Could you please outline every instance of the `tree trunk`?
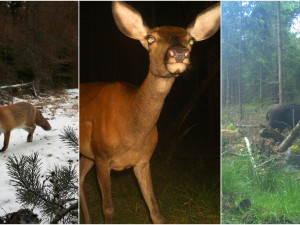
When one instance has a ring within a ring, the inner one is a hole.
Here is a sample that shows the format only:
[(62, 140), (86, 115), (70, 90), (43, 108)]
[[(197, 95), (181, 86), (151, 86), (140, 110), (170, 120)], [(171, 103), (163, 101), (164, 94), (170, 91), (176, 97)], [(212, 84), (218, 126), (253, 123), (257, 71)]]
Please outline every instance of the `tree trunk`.
[(230, 89), (229, 74), (229, 66), (227, 63), (227, 72), (226, 81), (227, 85), (226, 86), (226, 107), (228, 107), (230, 102), (229, 100), (230, 96)]
[(278, 74), (279, 92), (279, 103), (281, 104), (283, 101), (283, 92), (282, 69), (282, 51), (281, 34), (281, 24), (280, 7), (280, 1), (278, 1), (277, 4), (277, 37), (278, 55)]
[(242, 120), (243, 116), (242, 105), (242, 101), (241, 84), (241, 75), (242, 71), (241, 66), (242, 68), (241, 55), (241, 51), (242, 33), (242, 4), (243, 3), (239, 2), (240, 12), (240, 28), (239, 45), (239, 63), (238, 80), (238, 94), (239, 108), (239, 112), (240, 118), (238, 119)]
[(260, 107), (262, 111), (263, 109), (263, 101), (262, 97), (263, 99), (262, 94), (262, 70), (261, 66), (262, 68), (262, 64), (260, 61), (260, 78), (259, 85), (260, 89), (259, 94), (260, 94), (259, 98), (260, 102)]

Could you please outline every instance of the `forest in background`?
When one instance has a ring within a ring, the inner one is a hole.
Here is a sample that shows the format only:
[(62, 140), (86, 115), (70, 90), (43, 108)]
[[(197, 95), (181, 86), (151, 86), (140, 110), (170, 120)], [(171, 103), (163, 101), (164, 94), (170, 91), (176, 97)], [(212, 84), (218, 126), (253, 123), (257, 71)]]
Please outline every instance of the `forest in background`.
[[(300, 202), (294, 199), (299, 199), (300, 187), (299, 178), (300, 172), (299, 168), (300, 162), (299, 152), (300, 140), (296, 125), (293, 131), (286, 129), (282, 134), (267, 125), (266, 116), (269, 106), (276, 103), (300, 103), (300, 1), (270, 1), (252, 1), (222, 2), (222, 28), (221, 32), (222, 76), (222, 127), (221, 131), (222, 141), (221, 149), (222, 161), (222, 213), (222, 224), (299, 224), (299, 214)], [(276, 139), (277, 133), (282, 139)]]
[[(283, 102), (300, 102), (300, 38), (299, 34), (300, 20), (300, 1), (288, 2), (261, 2), (222, 2), (222, 103), (223, 107), (239, 106), (240, 119), (243, 119), (243, 105), (248, 104), (254, 104), (262, 109), (266, 106), (276, 103)], [(291, 27), (298, 29), (298, 33), (294, 31)]]
[(33, 80), (36, 87), (57, 88), (73, 88), (78, 86), (78, 2), (46, 2), (24, 1), (15, 2), (11, 1), (0, 2), (0, 85), (9, 85), (19, 83), (32, 82)]

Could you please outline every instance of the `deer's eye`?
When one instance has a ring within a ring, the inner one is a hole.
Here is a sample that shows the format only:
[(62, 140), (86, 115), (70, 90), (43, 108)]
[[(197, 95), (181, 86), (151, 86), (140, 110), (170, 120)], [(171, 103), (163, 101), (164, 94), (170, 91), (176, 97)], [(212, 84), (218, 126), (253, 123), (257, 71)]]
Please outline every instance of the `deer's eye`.
[(155, 41), (154, 37), (150, 36), (149, 36), (146, 38), (148, 43), (151, 44), (154, 42), (155, 42)]
[(189, 41), (189, 44), (192, 45), (194, 44), (194, 39), (192, 37)]

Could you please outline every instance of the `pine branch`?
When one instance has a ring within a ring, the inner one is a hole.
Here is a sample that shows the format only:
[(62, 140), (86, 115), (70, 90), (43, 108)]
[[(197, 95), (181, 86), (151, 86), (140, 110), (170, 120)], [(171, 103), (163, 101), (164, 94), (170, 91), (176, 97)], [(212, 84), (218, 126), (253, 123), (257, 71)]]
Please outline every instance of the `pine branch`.
[(32, 205), (39, 208), (44, 217), (48, 217), (50, 221), (59, 217), (61, 220), (64, 216), (64, 222), (69, 222), (73, 219), (77, 219), (77, 217), (73, 215), (72, 206), (70, 210), (70, 205), (78, 204), (78, 199), (73, 198), (78, 194), (78, 186), (76, 185), (78, 182), (76, 167), (70, 164), (69, 166), (55, 167), (54, 171), (49, 171), (45, 178), (42, 182), (40, 173), (42, 164), (37, 152), (29, 156), (20, 156), (18, 159), (15, 155), (8, 157), (7, 163), (8, 173), (11, 177), (12, 184), (16, 189), (16, 196), (18, 201), (22, 202), (23, 206)]
[(40, 200), (48, 201), (44, 192), (43, 191), (43, 185), (41, 185), (39, 181), (40, 177), (39, 171), (41, 170), (41, 161), (38, 157), (38, 153), (34, 153), (33, 155), (29, 156), (22, 156), (18, 159), (15, 155), (9, 156), (6, 164), (8, 169), (8, 173), (12, 178), (11, 180), (13, 184), (17, 189), (16, 193), (17, 197), (22, 202), (26, 202), (29, 204), (35, 205), (40, 203)]
[(50, 223), (51, 224), (55, 224), (59, 222), (65, 215), (76, 209), (78, 209), (78, 203), (75, 203), (73, 204), (68, 208), (60, 211), (56, 216)]
[(65, 127), (64, 126), (62, 134), (59, 134), (60, 139), (64, 142), (65, 142), (71, 147), (72, 147), (77, 150), (79, 145), (78, 137), (73, 128), (69, 126)]

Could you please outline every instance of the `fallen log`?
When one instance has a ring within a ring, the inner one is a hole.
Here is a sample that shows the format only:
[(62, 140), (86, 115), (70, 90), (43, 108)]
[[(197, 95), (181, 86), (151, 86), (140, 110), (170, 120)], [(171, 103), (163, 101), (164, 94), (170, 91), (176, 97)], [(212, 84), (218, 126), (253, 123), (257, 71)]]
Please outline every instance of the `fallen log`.
[(277, 146), (276, 152), (285, 152), (292, 144), (295, 139), (299, 136), (300, 130), (300, 120), (297, 124), (289, 134), (281, 143), (278, 147)]
[(5, 86), (1, 86), (0, 89), (1, 90), (5, 89), (9, 89), (21, 87), (31, 87), (32, 89), (32, 93), (36, 98), (37, 96), (37, 94), (34, 86), (34, 82), (27, 82), (29, 83), (18, 84)]
[(33, 85), (33, 82), (28, 82), (30, 83), (18, 84), (5, 86), (1, 86), (0, 89), (14, 88), (19, 87), (28, 86)]
[(276, 142), (282, 142), (285, 138), (285, 136), (283, 135), (278, 131), (269, 126), (261, 125), (259, 126), (263, 128), (259, 133), (260, 137), (269, 139), (273, 139)]
[(237, 124), (236, 127), (241, 128), (257, 128), (261, 126), (259, 125), (251, 125), (241, 124)]

